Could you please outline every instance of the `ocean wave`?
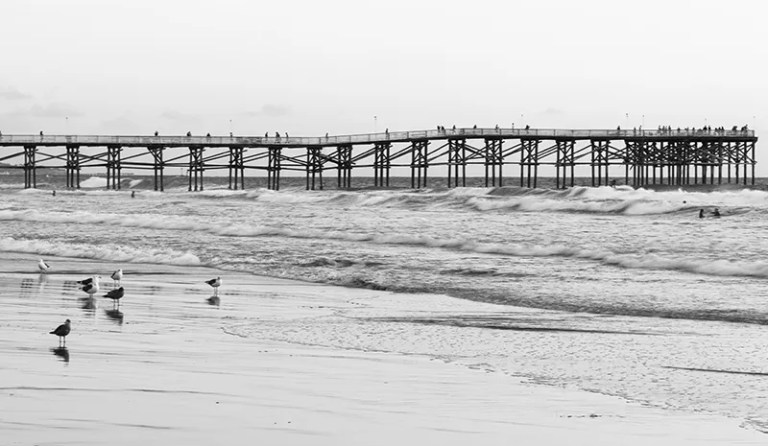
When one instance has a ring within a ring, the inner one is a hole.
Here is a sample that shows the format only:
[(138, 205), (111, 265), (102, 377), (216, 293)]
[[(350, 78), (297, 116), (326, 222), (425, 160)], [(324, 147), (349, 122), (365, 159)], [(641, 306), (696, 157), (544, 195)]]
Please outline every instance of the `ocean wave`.
[[(519, 257), (561, 257), (595, 261), (606, 265), (630, 269), (661, 270), (670, 270), (717, 276), (756, 277), (768, 277), (768, 262), (747, 263), (722, 260), (677, 258), (673, 259), (660, 257), (653, 254), (618, 254), (608, 250), (551, 244), (547, 245), (485, 243), (459, 238), (438, 238), (426, 235), (355, 233), (344, 231), (298, 230), (282, 227), (255, 226), (250, 224), (235, 224), (223, 225), (209, 220), (198, 221), (185, 217), (175, 217), (151, 215), (93, 214), (81, 212), (63, 213), (20, 210), (0, 210), (0, 221), (22, 221), (88, 224), (186, 231), (202, 231), (216, 235), (235, 237), (264, 237), (268, 236), (304, 239), (333, 240), (351, 242), (362, 242), (383, 245), (405, 245)], [(334, 259), (328, 259), (335, 264), (340, 264)]]
[[(490, 188), (469, 187), (449, 189), (445, 188), (366, 190), (331, 190), (307, 191), (300, 187), (287, 188), (277, 191), (261, 188), (245, 190), (231, 190), (225, 185), (214, 185), (203, 191), (190, 192), (180, 183), (177, 191), (170, 186), (163, 193), (146, 190), (142, 192), (142, 198), (164, 200), (173, 195), (202, 200), (220, 199), (245, 200), (286, 205), (297, 204), (345, 207), (422, 209), (426, 210), (448, 208), (482, 213), (489, 212), (585, 213), (636, 216), (673, 214), (717, 207), (726, 215), (741, 212), (755, 211), (768, 214), (768, 191), (732, 188), (712, 191), (686, 191), (682, 189), (659, 191), (641, 188), (636, 189), (629, 186), (607, 187), (574, 187), (560, 190), (552, 189), (532, 189), (513, 186)], [(86, 186), (101, 187), (104, 178), (92, 177), (84, 182), (84, 189), (75, 191), (61, 190), (65, 194), (103, 195), (126, 193), (121, 191), (87, 189)], [(47, 189), (23, 189), (18, 191), (2, 191), (23, 194), (49, 194)], [(147, 184), (141, 180), (132, 179), (130, 185)]]
[(142, 248), (120, 246), (111, 244), (93, 245), (78, 243), (66, 243), (37, 240), (29, 240), (9, 238), (0, 238), (0, 251), (29, 253), (43, 255), (63, 257), (105, 260), (113, 262), (164, 264), (196, 266), (201, 264), (200, 258), (189, 252), (181, 252), (170, 249)]

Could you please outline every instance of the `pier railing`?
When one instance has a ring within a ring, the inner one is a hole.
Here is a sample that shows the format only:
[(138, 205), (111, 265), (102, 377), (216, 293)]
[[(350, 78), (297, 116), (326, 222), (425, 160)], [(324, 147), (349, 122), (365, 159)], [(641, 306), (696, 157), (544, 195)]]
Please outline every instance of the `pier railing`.
[(722, 137), (737, 138), (753, 138), (755, 134), (754, 130), (738, 130), (708, 131), (693, 129), (648, 130), (644, 129), (575, 129), (475, 128), (450, 128), (442, 130), (429, 130), (382, 132), (363, 134), (341, 135), (315, 137), (265, 136), (199, 136), (169, 135), (165, 136), (103, 135), (0, 135), (0, 145), (43, 145), (118, 146), (165, 146), (170, 147), (191, 146), (228, 146), (232, 145), (275, 146), (335, 146), (341, 144), (360, 144), (387, 141), (393, 142), (420, 139), (485, 138), (493, 137), (504, 138), (568, 139), (581, 140), (593, 139), (662, 138), (718, 138)]

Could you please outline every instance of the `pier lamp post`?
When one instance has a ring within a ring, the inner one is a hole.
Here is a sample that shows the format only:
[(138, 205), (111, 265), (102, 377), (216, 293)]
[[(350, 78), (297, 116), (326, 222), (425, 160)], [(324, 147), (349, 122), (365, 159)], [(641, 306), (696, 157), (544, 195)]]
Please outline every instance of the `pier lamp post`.
[(66, 116), (65, 119), (65, 134), (69, 134), (68, 129), (68, 116)]
[(377, 131), (377, 115), (374, 115), (374, 133), (378, 132)]

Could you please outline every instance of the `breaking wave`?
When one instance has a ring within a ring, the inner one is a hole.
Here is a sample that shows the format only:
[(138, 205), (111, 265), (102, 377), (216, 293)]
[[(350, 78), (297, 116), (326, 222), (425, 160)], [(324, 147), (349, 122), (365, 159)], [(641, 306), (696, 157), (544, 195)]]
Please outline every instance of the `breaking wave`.
[(92, 245), (77, 243), (65, 243), (40, 240), (22, 240), (11, 238), (1, 238), (0, 243), (0, 251), (28, 253), (51, 256), (104, 260), (114, 262), (165, 264), (193, 266), (201, 265), (201, 260), (195, 255), (188, 252), (181, 252), (169, 249), (143, 248), (126, 247), (111, 244), (97, 245)]

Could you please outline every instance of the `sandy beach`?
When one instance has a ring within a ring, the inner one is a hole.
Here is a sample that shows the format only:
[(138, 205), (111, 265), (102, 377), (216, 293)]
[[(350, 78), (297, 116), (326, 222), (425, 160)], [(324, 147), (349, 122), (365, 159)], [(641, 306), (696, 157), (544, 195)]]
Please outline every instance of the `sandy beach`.
[[(126, 294), (117, 312), (111, 300), (100, 297), (89, 303), (74, 281), (100, 273), (104, 292), (113, 287), (109, 275), (116, 265), (64, 258), (48, 258), (52, 272), (42, 276), (35, 271), (36, 257), (5, 253), (0, 262), (0, 326), (1, 382), (0, 428), (4, 444), (244, 444), (383, 445), (437, 441), (443, 444), (542, 444), (599, 445), (764, 444), (766, 435), (739, 426), (738, 419), (650, 408), (615, 397), (530, 383), (520, 378), (422, 355), (327, 347), (327, 338), (298, 344), (279, 340), (300, 330), (302, 339), (328, 335), (328, 324), (346, 323), (348, 334), (365, 325), (370, 315), (433, 315), (471, 306), (474, 312), (497, 313), (499, 307), (437, 296), (421, 299), (379, 291), (341, 288), (227, 272), (217, 305), (209, 300), (213, 291), (203, 281), (222, 273), (211, 269), (124, 264)], [(66, 350), (57, 349), (57, 338), (47, 333), (68, 318), (73, 321)], [(404, 298), (413, 304), (403, 309)]]

